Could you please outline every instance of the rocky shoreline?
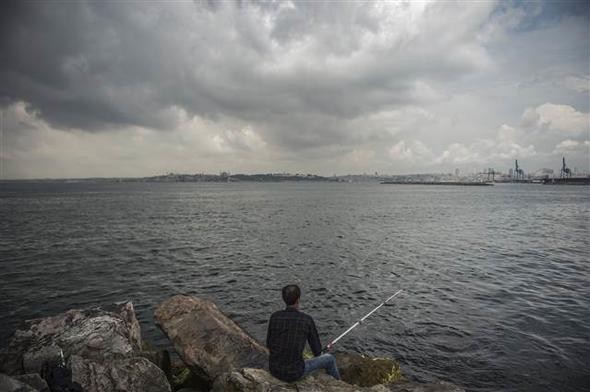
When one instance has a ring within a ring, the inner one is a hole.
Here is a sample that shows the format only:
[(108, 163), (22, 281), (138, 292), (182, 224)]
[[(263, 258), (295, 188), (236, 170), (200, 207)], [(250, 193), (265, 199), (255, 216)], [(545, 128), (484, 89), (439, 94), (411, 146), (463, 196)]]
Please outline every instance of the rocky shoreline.
[(72, 310), (54, 316), (26, 321), (13, 335), (7, 347), (0, 350), (0, 392), (56, 392), (55, 379), (48, 376), (48, 369), (62, 371), (75, 388), (87, 392), (170, 392), (174, 391), (191, 392), (259, 392), (291, 391), (330, 392), (459, 392), (464, 390), (456, 385), (444, 382), (434, 383), (418, 383), (404, 379), (396, 362), (390, 359), (372, 358), (352, 353), (340, 353), (336, 354), (343, 381), (338, 381), (323, 373), (312, 374), (295, 383), (285, 383), (274, 378), (267, 372), (268, 358), (267, 349), (221, 312), (213, 302), (192, 296), (178, 295), (161, 302), (155, 309), (155, 321), (172, 343), (179, 358), (172, 358), (167, 351), (153, 349), (143, 342), (139, 325), (131, 301), (104, 308)]

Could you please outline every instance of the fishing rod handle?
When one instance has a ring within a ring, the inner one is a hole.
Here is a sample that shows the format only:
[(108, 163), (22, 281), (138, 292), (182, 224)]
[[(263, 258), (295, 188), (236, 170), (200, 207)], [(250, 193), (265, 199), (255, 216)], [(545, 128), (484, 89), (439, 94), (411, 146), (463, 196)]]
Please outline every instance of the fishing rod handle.
[(329, 344), (322, 348), (321, 352), (322, 354), (327, 353), (334, 350), (334, 342), (330, 342)]

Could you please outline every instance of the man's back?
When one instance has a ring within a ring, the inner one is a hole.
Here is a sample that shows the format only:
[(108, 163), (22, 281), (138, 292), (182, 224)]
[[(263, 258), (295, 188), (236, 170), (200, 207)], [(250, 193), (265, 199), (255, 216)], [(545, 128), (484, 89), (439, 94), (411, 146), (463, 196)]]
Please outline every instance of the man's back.
[(267, 334), (267, 346), (270, 352), (269, 365), (269, 369), (274, 376), (282, 380), (290, 382), (298, 379), (303, 375), (305, 366), (302, 354), (307, 340), (315, 356), (320, 355), (321, 351), (321, 346), (315, 324), (311, 316), (299, 311), (295, 307), (289, 306), (284, 310), (272, 313), (269, 323)]

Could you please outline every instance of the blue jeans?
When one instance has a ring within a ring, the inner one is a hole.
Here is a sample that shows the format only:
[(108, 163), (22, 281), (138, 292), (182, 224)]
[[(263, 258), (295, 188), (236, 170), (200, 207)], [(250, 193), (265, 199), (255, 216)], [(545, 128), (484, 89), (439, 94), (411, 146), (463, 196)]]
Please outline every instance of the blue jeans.
[(331, 354), (328, 353), (321, 355), (305, 361), (305, 367), (303, 377), (314, 371), (318, 369), (326, 369), (327, 373), (336, 379), (340, 381), (340, 375), (337, 367), (335, 357)]

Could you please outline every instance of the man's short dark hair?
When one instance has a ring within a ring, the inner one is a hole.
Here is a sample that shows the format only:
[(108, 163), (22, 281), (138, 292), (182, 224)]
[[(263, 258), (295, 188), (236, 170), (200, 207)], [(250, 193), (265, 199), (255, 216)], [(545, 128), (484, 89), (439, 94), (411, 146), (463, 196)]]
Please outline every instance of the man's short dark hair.
[(299, 298), (300, 298), (301, 294), (300, 288), (296, 285), (288, 285), (282, 288), (282, 297), (287, 306), (291, 306), (295, 304)]

